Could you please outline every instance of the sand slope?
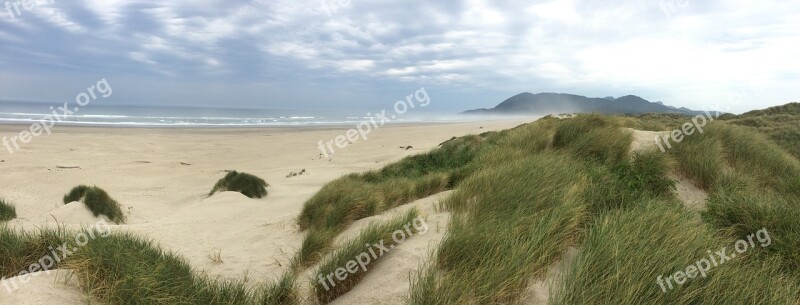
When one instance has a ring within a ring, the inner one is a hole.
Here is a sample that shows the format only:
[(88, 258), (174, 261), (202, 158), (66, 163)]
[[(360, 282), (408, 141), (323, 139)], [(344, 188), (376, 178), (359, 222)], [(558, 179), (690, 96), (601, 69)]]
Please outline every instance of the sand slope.
[[(372, 133), (368, 142), (357, 142), (337, 151), (332, 159), (321, 158), (317, 142), (330, 140), (343, 133), (348, 128), (308, 129), (284, 128), (262, 129), (113, 129), (57, 127), (52, 135), (37, 138), (16, 154), (1, 156), (0, 171), (7, 174), (0, 176), (0, 196), (16, 204), (19, 218), (9, 223), (13, 227), (28, 229), (55, 225), (54, 217), (65, 227), (76, 228), (96, 222), (95, 218), (78, 204), (63, 205), (60, 201), (64, 194), (78, 184), (99, 185), (122, 204), (129, 224), (111, 227), (113, 232), (129, 231), (151, 239), (187, 258), (196, 269), (216, 277), (247, 279), (253, 284), (276, 278), (286, 270), (289, 260), (300, 245), (303, 236), (294, 224), (304, 202), (326, 183), (347, 173), (376, 169), (406, 156), (430, 150), (451, 137), (512, 128), (523, 121), (493, 122), (404, 126), (387, 126)], [(423, 259), (439, 236), (429, 233), (426, 238), (412, 239), (379, 266), (392, 275), (386, 280), (408, 282), (407, 273)], [(238, 170), (261, 176), (271, 185), (268, 198), (253, 200), (236, 193), (225, 192), (206, 198), (207, 193), (217, 180), (225, 175), (225, 170)], [(75, 286), (55, 289), (43, 276), (25, 286), (26, 291), (50, 291), (57, 295), (15, 293), (14, 304), (45, 304), (58, 299), (58, 304), (82, 304), (71, 296), (81, 295)], [(375, 292), (372, 279), (345, 297), (353, 303), (372, 304), (368, 295)], [(426, 207), (426, 212), (433, 222), (439, 222), (443, 234), (446, 216), (433, 213)], [(0, 126), (0, 133), (18, 132), (19, 126)], [(402, 286), (388, 293), (395, 299), (404, 293)], [(307, 170), (305, 175), (287, 178), (287, 173)], [(218, 252), (223, 263), (214, 263), (209, 257)], [(430, 205), (433, 198), (421, 201), (420, 206)], [(58, 168), (65, 163), (80, 168)], [(399, 147), (409, 145), (414, 147), (408, 150)]]

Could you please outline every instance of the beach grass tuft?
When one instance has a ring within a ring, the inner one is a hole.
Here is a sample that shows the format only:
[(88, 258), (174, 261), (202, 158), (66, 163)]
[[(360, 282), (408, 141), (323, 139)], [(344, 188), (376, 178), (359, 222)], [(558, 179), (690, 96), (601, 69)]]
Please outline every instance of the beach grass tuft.
[(110, 196), (106, 191), (96, 186), (79, 185), (73, 188), (69, 193), (64, 196), (63, 201), (65, 205), (72, 202), (83, 202), (97, 218), (101, 215), (106, 216), (109, 220), (118, 224), (125, 223), (126, 219), (119, 203), (112, 198)]
[(8, 202), (3, 199), (0, 198), (0, 222), (7, 221), (14, 219), (17, 217), (16, 210), (15, 206), (11, 203)]
[(53, 248), (63, 244), (65, 240), (65, 232), (63, 228), (55, 229), (39, 229), (31, 232), (27, 231), (13, 229), (6, 226), (0, 226), (0, 277), (4, 278), (8, 278), (16, 276), (23, 271), (28, 270), (29, 266), (38, 262), (43, 257), (51, 255)]
[(210, 192), (208, 196), (214, 195), (215, 193), (220, 192), (229, 191), (238, 192), (250, 198), (262, 198), (268, 195), (267, 187), (269, 186), (264, 179), (258, 177), (250, 174), (237, 172), (238, 171), (231, 171), (224, 177), (217, 182)]
[[(418, 215), (417, 209), (412, 209), (407, 212), (383, 223), (374, 223), (363, 229), (359, 235), (352, 240), (348, 241), (321, 263), (315, 273), (314, 290), (318, 301), (323, 304), (327, 304), (354, 288), (376, 264), (380, 262), (382, 257), (373, 258), (366, 264), (363, 270), (360, 266), (355, 272), (348, 274), (343, 280), (331, 276), (332, 282), (317, 281), (318, 277), (325, 280), (328, 275), (339, 275), (341, 271), (351, 267), (357, 257), (364, 254), (370, 255), (367, 245), (379, 244), (389, 249), (398, 245), (392, 234), (397, 231), (407, 232), (411, 234), (417, 233), (413, 227), (408, 227)], [(380, 253), (384, 250), (372, 250)]]
[(800, 296), (800, 284), (781, 274), (780, 268), (772, 261), (758, 261), (748, 255), (741, 255), (734, 260), (713, 267), (702, 277), (696, 268), (691, 278), (683, 277), (682, 284), (677, 283), (673, 274), (695, 265), (702, 259), (709, 261), (709, 252), (732, 247), (734, 240), (721, 238), (709, 227), (698, 222), (695, 214), (686, 210), (678, 204), (670, 201), (652, 200), (640, 202), (633, 209), (612, 211), (598, 218), (588, 231), (586, 238), (572, 264), (565, 268), (562, 282), (556, 286), (549, 304), (622, 304), (626, 305), (645, 304), (795, 304)]

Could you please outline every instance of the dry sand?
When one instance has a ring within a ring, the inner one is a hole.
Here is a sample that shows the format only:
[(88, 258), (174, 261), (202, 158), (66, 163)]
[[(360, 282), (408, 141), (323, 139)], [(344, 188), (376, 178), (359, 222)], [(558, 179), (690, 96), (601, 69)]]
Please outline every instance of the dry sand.
[[(114, 232), (130, 231), (151, 239), (186, 258), (198, 270), (215, 277), (247, 279), (251, 284), (275, 279), (286, 270), (290, 259), (302, 241), (302, 233), (298, 232), (295, 222), (304, 202), (326, 183), (347, 173), (376, 169), (406, 156), (426, 152), (451, 137), (512, 128), (523, 121), (497, 121), (469, 123), (395, 126), (387, 126), (372, 132), (367, 142), (359, 141), (337, 151), (331, 161), (320, 157), (317, 141), (333, 139), (349, 128), (187, 129), (84, 128), (57, 127), (52, 135), (38, 137), (14, 154), (0, 150), (0, 196), (15, 204), (19, 218), (9, 223), (13, 227), (28, 229), (59, 223), (71, 227), (91, 225), (98, 220), (78, 204), (64, 205), (61, 201), (64, 194), (79, 183), (102, 187), (121, 203), (128, 218), (128, 224), (111, 227)], [(431, 233), (410, 241), (388, 255), (378, 271), (385, 276), (370, 275), (360, 287), (343, 297), (339, 304), (372, 304), (375, 296), (389, 294), (393, 300), (399, 300), (407, 290), (409, 274), (424, 260), (443, 234), (449, 216), (430, 208), (442, 194), (413, 203), (430, 217)], [(0, 304), (82, 304), (83, 297), (76, 287), (52, 274), (36, 277), (9, 298), (0, 288)], [(238, 170), (261, 176), (271, 185), (267, 199), (253, 200), (237, 193), (222, 193), (206, 199), (206, 194), (218, 179), (225, 175), (225, 170)], [(0, 126), (0, 134), (18, 133), (25, 126)], [(285, 176), (304, 169), (306, 174), (290, 178)], [(214, 263), (210, 257), (218, 253), (223, 263)], [(408, 150), (399, 148), (410, 145), (414, 147)], [(353, 225), (357, 228), (369, 219)]]

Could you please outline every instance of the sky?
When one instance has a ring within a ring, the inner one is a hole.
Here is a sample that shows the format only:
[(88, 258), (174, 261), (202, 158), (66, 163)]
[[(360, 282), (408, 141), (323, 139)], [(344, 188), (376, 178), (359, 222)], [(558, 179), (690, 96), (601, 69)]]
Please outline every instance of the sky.
[(520, 92), (561, 92), (597, 97), (633, 95), (679, 107), (720, 110), (739, 113), (800, 100), (800, 1), (747, 0), (715, 1), (683, 0), (642, 0), (630, 1), (562, 0), (549, 1), (294, 0), (242, 1), (191, 0), (0, 0), (0, 100), (53, 101), (68, 100), (105, 77), (115, 91), (107, 104), (172, 105), (193, 107), (367, 109), (389, 105), (424, 87), (431, 97), (431, 110), (456, 111), (493, 106)]

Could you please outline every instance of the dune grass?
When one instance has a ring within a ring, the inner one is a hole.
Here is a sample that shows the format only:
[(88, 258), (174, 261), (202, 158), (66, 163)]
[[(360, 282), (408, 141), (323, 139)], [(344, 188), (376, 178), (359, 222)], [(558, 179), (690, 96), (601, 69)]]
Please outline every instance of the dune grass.
[(697, 275), (679, 286), (672, 280), (672, 289), (665, 283), (661, 287), (657, 280), (658, 276), (666, 277), (695, 264), (698, 260), (710, 257), (708, 251), (716, 251), (733, 245), (733, 240), (719, 239), (713, 230), (697, 221), (695, 214), (688, 212), (675, 202), (655, 200), (642, 202), (632, 209), (613, 211), (599, 218), (589, 231), (572, 266), (565, 270), (564, 278), (551, 297), (550, 304), (558, 305), (591, 304), (796, 304), (800, 295), (800, 287), (797, 282), (782, 275), (778, 266), (769, 261), (761, 262), (744, 255), (711, 269), (707, 278)]
[(800, 195), (800, 163), (797, 159), (792, 157), (777, 145), (756, 132), (742, 127), (723, 124), (711, 125), (709, 135), (717, 137), (725, 145), (726, 160), (728, 164), (738, 171), (751, 176), (763, 187), (771, 188), (783, 193)]
[(359, 174), (350, 174), (329, 183), (310, 199), (305, 204), (298, 220), (301, 229), (324, 228), (341, 230), (354, 221), (371, 216), (396, 206), (452, 188), (470, 172), (471, 161), (476, 157), (483, 146), (486, 138), (479, 136), (468, 136), (450, 141), (428, 153), (408, 157), (398, 162), (388, 165), (382, 169)]
[(17, 217), (16, 210), (15, 206), (12, 204), (2, 199), (0, 199), (0, 222), (7, 221), (14, 219)]
[[(322, 262), (314, 274), (314, 291), (318, 301), (325, 304), (352, 290), (381, 259), (384, 254), (382, 248), (371, 246), (378, 244), (390, 250), (399, 244), (392, 233), (402, 232), (406, 239), (412, 237), (406, 234), (417, 234), (416, 228), (411, 225), (419, 214), (415, 208), (384, 223), (373, 223), (363, 230), (358, 236), (347, 242)], [(365, 263), (366, 270), (360, 266), (353, 265), (360, 256)], [(341, 279), (343, 273), (347, 277)], [(363, 258), (364, 256), (368, 257), (369, 261)], [(401, 240), (405, 238), (396, 237)]]
[(791, 103), (786, 105), (774, 107), (762, 110), (752, 111), (739, 116), (729, 116), (725, 118), (730, 124), (749, 127), (758, 132), (769, 137), (773, 141), (795, 157), (800, 158), (800, 124), (800, 103)]
[(488, 167), (467, 180), (443, 205), (454, 214), (446, 236), (436, 254), (436, 264), (419, 275), (412, 287), (411, 304), (460, 304), (469, 303), (486, 304), (515, 303), (520, 299), (530, 279), (543, 273), (577, 237), (580, 225), (586, 212), (586, 207), (581, 200), (582, 186), (585, 180), (580, 163), (566, 156), (553, 153), (541, 154)]
[[(763, 228), (768, 230), (772, 238), (773, 244), (766, 248), (759, 250), (759, 254), (764, 257), (776, 257), (781, 261), (785, 271), (793, 275), (800, 276), (800, 241), (800, 211), (800, 197), (783, 190), (783, 184), (779, 183), (771, 187), (764, 187), (765, 183), (758, 181), (759, 177), (751, 174), (746, 171), (731, 171), (723, 174), (718, 181), (716, 191), (712, 193), (708, 201), (707, 210), (702, 214), (705, 220), (719, 229), (730, 233), (731, 237), (742, 238)], [(800, 171), (795, 174), (800, 177)]]
[(274, 284), (249, 288), (240, 281), (212, 279), (198, 274), (184, 259), (174, 254), (163, 250), (152, 242), (127, 233), (123, 233), (101, 238), (93, 239), (72, 256), (66, 263), (66, 267), (74, 270), (84, 291), (105, 304), (231, 304), (297, 304), (298, 300), (294, 285), (294, 278), (290, 273)]
[(663, 199), (668, 200), (674, 198), (674, 193), (676, 182), (668, 178), (671, 169), (671, 165), (666, 155), (654, 150), (635, 152), (630, 162), (621, 162), (610, 165), (586, 165), (585, 169), (589, 177), (587, 189), (584, 200), (589, 203), (589, 209), (592, 215), (599, 215), (605, 212), (620, 209), (626, 209), (636, 205), (638, 201), (645, 199)]
[[(778, 146), (753, 131), (721, 122), (708, 125), (704, 133), (688, 136), (670, 151), (669, 156), (675, 159), (677, 169), (711, 194), (703, 218), (706, 223), (699, 222), (697, 216), (678, 205), (669, 195), (674, 184), (663, 177), (670, 165), (657, 153), (648, 152), (636, 155), (631, 163), (613, 166), (609, 169), (626, 187), (620, 188), (603, 168), (593, 171), (593, 180), (608, 181), (596, 189), (591, 188), (591, 199), (614, 198), (611, 194), (629, 193), (627, 204), (596, 210), (595, 221), (591, 224), (574, 265), (567, 270), (562, 282), (550, 300), (552, 304), (797, 304), (800, 299), (798, 269), (800, 258), (797, 253), (800, 228), (798, 221), (797, 180), (800, 176), (796, 160), (788, 155)], [(763, 228), (770, 230), (772, 246), (756, 248), (724, 265), (714, 268), (708, 278), (696, 278), (665, 293), (656, 281), (657, 276), (669, 276), (708, 256), (708, 252), (732, 246), (734, 242)], [(618, 200), (601, 200), (611, 204)], [(635, 167), (638, 174), (628, 173)]]
[[(634, 125), (660, 128), (683, 122), (683, 117), (662, 116), (610, 117), (595, 115), (580, 115), (571, 119), (546, 118), (503, 131), (452, 139), (431, 152), (406, 158), (377, 171), (347, 175), (326, 185), (305, 204), (297, 223), (307, 234), (289, 269), (277, 282), (250, 287), (239, 281), (221, 281), (201, 275), (180, 257), (147, 240), (125, 233), (92, 240), (60, 266), (74, 269), (85, 292), (107, 304), (300, 304), (296, 275), (321, 260), (312, 280), (314, 298), (325, 304), (350, 291), (368, 274), (360, 269), (327, 290), (316, 275), (334, 274), (379, 240), (394, 245), (390, 234), (417, 216), (415, 210), (382, 224), (373, 224), (337, 250), (331, 245), (339, 234), (356, 221), (445, 190), (456, 189), (440, 206), (452, 214), (447, 233), (428, 265), (412, 278), (408, 304), (520, 304), (533, 281), (541, 279), (571, 246), (579, 248), (577, 257), (549, 296), (551, 304), (800, 304), (800, 227), (798, 207), (800, 195), (800, 167), (797, 160), (750, 127), (733, 126), (722, 119), (707, 126), (705, 133), (687, 137), (666, 154), (651, 150), (628, 155), (632, 135), (620, 127)], [(0, 270), (3, 275), (14, 275), (42, 256), (50, 245), (60, 245), (66, 237), (62, 231), (19, 232), (4, 227), (0, 229)], [(768, 247), (759, 247), (711, 270), (707, 278), (697, 277), (664, 293), (656, 277), (669, 276), (705, 257), (764, 227), (769, 230), (773, 243)], [(673, 167), (711, 193), (702, 219), (680, 206), (674, 195), (675, 182), (667, 177)], [(80, 186), (65, 196), (65, 201), (85, 200), (94, 187)], [(263, 180), (247, 179), (250, 190), (267, 186)]]
[[(765, 249), (759, 249), (758, 253), (765, 258), (779, 261), (788, 274), (800, 276), (800, 225), (800, 215), (797, 208), (800, 204), (800, 162), (764, 136), (748, 128), (724, 123), (717, 123), (709, 126), (704, 134), (694, 135), (678, 145), (673, 153), (682, 168), (688, 172), (701, 173), (688, 175), (711, 191), (706, 210), (703, 214), (704, 220), (726, 234), (721, 235), (732, 238), (742, 238), (763, 228), (768, 230), (773, 237), (774, 244)], [(691, 163), (706, 159), (707, 164), (713, 164), (714, 170), (694, 171), (691, 168), (700, 168)], [(709, 154), (709, 146), (714, 148)]]
[(255, 296), (254, 305), (293, 305), (301, 303), (301, 297), (297, 289), (297, 280), (295, 276), (292, 272), (287, 272), (275, 283), (263, 285), (256, 289)]
[(564, 120), (556, 127), (553, 139), (553, 147), (560, 149), (567, 149), (572, 153), (586, 160), (608, 164), (618, 164), (627, 159), (630, 145), (632, 141), (632, 134), (626, 131), (622, 131), (619, 125), (607, 117), (593, 114), (591, 115), (580, 115), (572, 119)]
[(338, 233), (337, 231), (325, 229), (313, 229), (307, 231), (300, 248), (292, 261), (292, 269), (300, 271), (299, 270), (306, 268), (320, 261), (325, 253), (328, 253), (332, 248), (332, 244)]
[(119, 203), (110, 197), (108, 193), (102, 189), (94, 186), (79, 185), (72, 189), (69, 193), (64, 196), (63, 200), (64, 204), (78, 201), (83, 202), (97, 218), (101, 215), (106, 216), (109, 220), (118, 224), (125, 223), (126, 219)]
[[(520, 130), (548, 138), (550, 134), (561, 135), (560, 145), (540, 145), (525, 156), (514, 152), (522, 143), (497, 142), (503, 143), (487, 154), (481, 171), (464, 181), (462, 185), (443, 205), (454, 214), (448, 233), (435, 256), (434, 262), (412, 280), (409, 304), (517, 304), (524, 298), (527, 287), (533, 279), (541, 278), (569, 247), (577, 245), (585, 228), (592, 218), (609, 210), (626, 209), (634, 202), (643, 198), (673, 198), (674, 182), (668, 179), (669, 166), (664, 155), (651, 151), (634, 154), (632, 161), (622, 157), (628, 154), (614, 147), (591, 143), (613, 137), (624, 143), (630, 143), (629, 135), (604, 118), (595, 116), (578, 116), (575, 121), (537, 123)], [(604, 139), (586, 138), (574, 129), (603, 128)], [(588, 155), (574, 149), (577, 142), (579, 146), (595, 146), (596, 150)], [(596, 156), (616, 156), (610, 158)]]
[(37, 263), (42, 257), (51, 255), (51, 247), (56, 247), (62, 245), (66, 239), (66, 232), (62, 229), (42, 229), (32, 232), (11, 229), (5, 226), (0, 226), (0, 278), (8, 278), (16, 276), (21, 272), (27, 270), (31, 264)]
[(468, 136), (444, 142), (441, 147), (420, 155), (410, 156), (379, 170), (358, 174), (350, 174), (328, 183), (310, 199), (306, 202), (298, 219), (298, 224), (301, 230), (308, 231), (301, 248), (293, 261), (294, 266), (299, 268), (311, 266), (331, 250), (330, 244), (335, 236), (357, 220), (372, 216), (415, 200), (427, 197), (454, 187), (474, 170), (473, 160), (485, 148), (487, 140), (494, 133), (487, 133), (481, 136)]
[(218, 181), (211, 190), (208, 196), (211, 196), (218, 192), (231, 191), (240, 193), (250, 198), (262, 198), (268, 195), (267, 187), (269, 186), (263, 179), (253, 175), (245, 173), (241, 173), (236, 171), (231, 171)]
[(749, 129), (720, 122), (715, 122), (706, 127), (705, 133), (688, 136), (680, 143), (676, 143), (670, 153), (676, 158), (680, 171), (695, 182), (699, 186), (707, 190), (713, 190), (717, 179), (730, 170), (739, 171), (755, 177), (755, 181), (764, 187), (775, 188), (790, 194), (800, 195), (800, 162), (788, 154), (776, 144), (766, 139), (761, 135)]
[[(129, 233), (119, 234), (97, 230), (90, 235), (87, 230), (69, 231), (63, 228), (55, 229), (42, 229), (32, 232), (15, 230), (2, 226), (0, 230), (0, 277), (13, 277), (30, 268), (31, 264), (40, 263), (44, 257), (53, 257), (53, 252), (59, 256), (50, 270), (61, 268), (73, 269), (83, 291), (105, 304), (187, 304), (273, 305), (286, 304), (299, 304), (299, 297), (296, 290), (294, 276), (289, 273), (274, 284), (262, 284), (250, 289), (239, 281), (221, 281), (198, 275), (183, 258), (161, 249), (158, 245)], [(78, 244), (75, 237), (80, 231), (91, 237), (85, 245)], [(77, 249), (68, 255), (54, 249), (63, 245), (68, 249)]]
[(671, 171), (671, 164), (665, 155), (655, 150), (646, 150), (644, 151), (635, 152), (631, 162), (623, 162), (612, 169), (614, 171), (629, 193), (633, 193), (639, 195), (639, 197), (660, 198), (667, 198), (672, 197), (676, 182), (668, 178)]
[(662, 131), (678, 129), (687, 121), (691, 120), (692, 116), (681, 114), (659, 113), (646, 113), (648, 114), (626, 115), (609, 117), (609, 119), (613, 120), (619, 125), (637, 130), (650, 131)]

